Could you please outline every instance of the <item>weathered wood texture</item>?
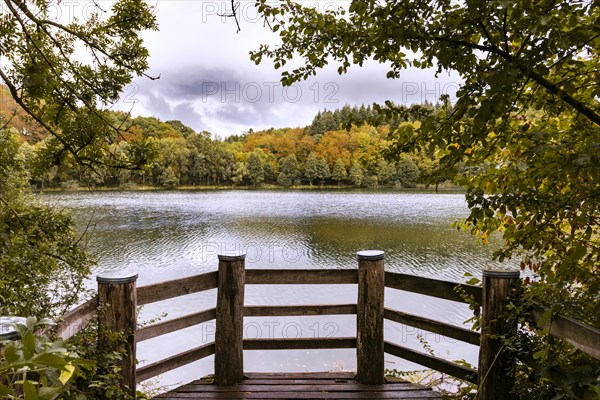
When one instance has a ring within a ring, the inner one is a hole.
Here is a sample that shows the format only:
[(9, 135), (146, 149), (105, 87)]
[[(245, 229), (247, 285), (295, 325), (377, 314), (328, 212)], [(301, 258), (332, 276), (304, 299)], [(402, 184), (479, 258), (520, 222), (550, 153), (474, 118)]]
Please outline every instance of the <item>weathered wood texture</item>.
[(66, 340), (73, 336), (83, 328), (88, 322), (97, 317), (98, 297), (94, 296), (93, 298), (75, 308), (63, 315), (58, 327), (58, 335), (64, 340)]
[(136, 348), (135, 339), (137, 302), (136, 297), (136, 284), (137, 274), (131, 276), (115, 278), (105, 278), (99, 275), (97, 278), (98, 282), (98, 345), (100, 350), (104, 352), (121, 352), (124, 356), (117, 362), (121, 369), (121, 384), (131, 395), (135, 396), (136, 384)]
[(244, 316), (247, 317), (283, 316), (302, 316), (325, 315), (349, 315), (356, 314), (357, 310), (357, 306), (354, 304), (347, 304), (345, 305), (303, 305), (281, 306), (246, 306), (244, 309)]
[(153, 284), (144, 286), (138, 288), (138, 305), (142, 305), (202, 291), (217, 288), (217, 271), (207, 273)]
[(319, 338), (315, 339), (311, 338), (283, 339), (245, 339), (243, 342), (243, 346), (244, 350), (282, 350), (286, 349), (290, 350), (301, 349), (331, 349), (352, 348), (356, 348), (356, 338)]
[(384, 348), (386, 353), (415, 363), (426, 367), (473, 383), (477, 383), (477, 371), (455, 363), (410, 349), (405, 347), (394, 344), (386, 341)]
[(307, 269), (248, 269), (246, 272), (246, 284), (354, 284), (358, 283), (358, 279), (357, 270), (329, 270)]
[(511, 398), (510, 392), (514, 386), (514, 359), (503, 350), (503, 346), (499, 336), (506, 336), (515, 335), (517, 331), (517, 325), (516, 320), (510, 324), (506, 321), (507, 306), (513, 293), (519, 282), (519, 271), (505, 271), (483, 270), (482, 328), (478, 367), (479, 374), (478, 391), (478, 398), (482, 400), (502, 400)]
[(220, 385), (234, 385), (243, 380), (243, 320), (245, 273), (245, 256), (220, 256), (219, 259), (217, 303), (216, 310), (215, 355), (215, 382)]
[(446, 281), (387, 271), (385, 274), (385, 286), (390, 288), (417, 293), (453, 301), (467, 303), (456, 290), (458, 288), (467, 294), (472, 296), (477, 303), (481, 304), (482, 298), (482, 291), (481, 287)]
[(215, 343), (211, 343), (186, 351), (182, 352), (172, 356), (148, 365), (142, 367), (137, 370), (137, 382), (141, 382), (163, 373), (180, 367), (209, 356), (215, 354)]
[(143, 327), (137, 330), (135, 340), (139, 342), (179, 330), (212, 320), (216, 318), (216, 309), (211, 309), (184, 316)]
[(407, 325), (445, 336), (478, 346), (480, 343), (480, 334), (474, 331), (422, 317), (385, 308), (384, 313), (384, 318), (401, 324)]
[(551, 335), (564, 340), (568, 342), (578, 349), (595, 358), (600, 360), (600, 329), (595, 328), (585, 324), (572, 318), (560, 315), (553, 315), (548, 319), (544, 320), (544, 315), (547, 310), (540, 306), (536, 306), (531, 312), (534, 322), (544, 329), (548, 330)]
[(377, 385), (384, 383), (384, 325), (383, 321), (384, 305), (384, 253), (374, 251), (358, 252), (358, 281), (357, 326), (357, 382), (364, 384)]
[(178, 388), (170, 392), (162, 394), (156, 397), (162, 399), (275, 399), (279, 400), (290, 399), (326, 399), (335, 400), (358, 399), (440, 399), (442, 395), (426, 387), (405, 382), (398, 382), (376, 385), (364, 385), (356, 382), (353, 378), (353, 374), (345, 373), (291, 373), (287, 374), (259, 373), (249, 373), (240, 384), (232, 386), (222, 386), (212, 385), (212, 378), (204, 378)]

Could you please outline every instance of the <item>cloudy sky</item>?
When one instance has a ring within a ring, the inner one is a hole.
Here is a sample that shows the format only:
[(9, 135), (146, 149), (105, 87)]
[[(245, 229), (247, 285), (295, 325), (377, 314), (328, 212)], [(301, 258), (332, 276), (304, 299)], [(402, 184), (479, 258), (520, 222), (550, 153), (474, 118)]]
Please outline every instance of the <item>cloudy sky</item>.
[[(444, 74), (435, 79), (433, 71), (407, 70), (398, 81), (385, 79), (387, 67), (374, 62), (361, 68), (353, 67), (345, 76), (338, 76), (335, 66), (323, 70), (310, 80), (285, 88), (279, 83), (280, 71), (275, 71), (269, 59), (257, 66), (249, 58), (249, 51), (258, 49), (260, 44), (277, 44), (278, 38), (265, 27), (256, 12), (253, 0), (242, 0), (239, 4), (241, 32), (237, 33), (234, 20), (219, 16), (230, 11), (230, 1), (192, 0), (159, 0), (155, 3), (160, 32), (147, 32), (144, 36), (151, 55), (149, 75), (161, 77), (155, 81), (144, 78), (137, 79), (125, 91), (116, 108), (132, 111), (134, 115), (155, 116), (163, 120), (177, 119), (198, 131), (206, 130), (222, 137), (241, 133), (251, 128), (255, 130), (273, 127), (294, 127), (308, 125), (319, 110), (336, 108), (348, 104), (353, 105), (370, 104), (388, 99), (405, 104), (437, 99), (443, 93), (454, 94), (458, 84), (457, 77)], [(307, 6), (330, 7), (349, 2), (306, 2)]]

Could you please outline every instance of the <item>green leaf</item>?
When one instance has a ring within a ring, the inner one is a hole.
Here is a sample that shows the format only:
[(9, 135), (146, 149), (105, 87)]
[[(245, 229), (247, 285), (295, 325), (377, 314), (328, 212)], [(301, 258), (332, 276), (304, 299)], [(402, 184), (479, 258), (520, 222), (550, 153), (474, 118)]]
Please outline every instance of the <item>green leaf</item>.
[(35, 335), (31, 332), (27, 332), (22, 338), (21, 340), (23, 345), (23, 353), (26, 360), (30, 359), (35, 354), (36, 350), (36, 342)]
[(477, 285), (482, 282), (481, 281), (480, 279), (474, 277), (467, 281), (466, 284), (471, 285)]
[(60, 369), (63, 370), (68, 363), (68, 361), (64, 359), (65, 355), (60, 356), (52, 353), (43, 353), (39, 355), (32, 358), (32, 362), (38, 365), (43, 365), (49, 367)]
[(40, 387), (38, 391), (38, 394), (39, 400), (52, 400), (56, 399), (57, 395), (64, 391), (64, 387)]
[(36, 387), (32, 382), (26, 379), (25, 379), (23, 383), (23, 388), (24, 396), (26, 400), (38, 400), (38, 397)]
[(9, 365), (10, 367), (10, 364), (19, 361), (21, 357), (17, 348), (13, 345), (10, 346), (5, 348), (4, 351), (4, 356), (6, 361)]
[(3, 384), (0, 384), (0, 396), (7, 396), (12, 394), (12, 390), (7, 386)]

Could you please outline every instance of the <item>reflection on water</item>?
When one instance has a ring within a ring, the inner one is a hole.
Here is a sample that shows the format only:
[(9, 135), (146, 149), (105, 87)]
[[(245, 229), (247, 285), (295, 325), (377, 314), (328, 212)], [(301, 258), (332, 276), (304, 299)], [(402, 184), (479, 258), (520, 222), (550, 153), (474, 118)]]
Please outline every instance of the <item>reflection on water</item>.
[[(48, 203), (70, 209), (82, 231), (90, 223), (89, 250), (98, 257), (98, 271), (118, 269), (138, 272), (140, 285), (217, 269), (217, 254), (240, 250), (247, 254), (246, 268), (356, 268), (355, 252), (366, 249), (378, 249), (386, 251), (386, 269), (463, 282), (465, 271), (478, 276), (482, 267), (490, 262), (490, 249), (477, 245), (471, 237), (450, 227), (452, 222), (468, 215), (462, 194), (283, 191), (213, 191), (173, 192), (142, 192), (51, 194), (46, 197)], [(316, 371), (355, 368), (354, 350), (311, 350), (288, 352), (246, 352), (245, 367), (247, 371)], [(302, 337), (351, 336), (355, 334), (355, 318), (351, 316), (325, 317), (246, 318), (246, 337)], [(247, 288), (246, 304), (317, 304), (352, 303), (356, 301), (356, 285), (333, 286), (256, 286)], [(394, 308), (459, 325), (470, 316), (468, 308), (460, 304), (387, 289), (386, 304)], [(214, 324), (207, 323), (159, 338), (141, 343), (137, 348), (142, 362), (154, 361), (214, 339)], [(419, 336), (424, 337), (441, 357), (476, 362), (476, 347), (391, 322), (386, 324), (386, 338), (420, 350)], [(171, 318), (196, 310), (214, 307), (214, 290), (144, 307), (141, 318), (151, 318), (165, 310)], [(212, 359), (207, 359), (160, 378), (163, 385), (188, 380), (212, 372)], [(389, 355), (387, 368), (419, 368)]]

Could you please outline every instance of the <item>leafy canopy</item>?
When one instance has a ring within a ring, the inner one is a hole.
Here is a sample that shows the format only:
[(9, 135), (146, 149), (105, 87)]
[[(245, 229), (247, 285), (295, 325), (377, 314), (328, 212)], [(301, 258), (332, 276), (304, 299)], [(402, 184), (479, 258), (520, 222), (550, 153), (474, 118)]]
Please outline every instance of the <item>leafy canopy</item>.
[(381, 116), (418, 117), (424, 121), (416, 131), (393, 131), (394, 153), (411, 148), (433, 150), (441, 157), (440, 168), (454, 173), (467, 190), (467, 198), (471, 213), (463, 225), (485, 241), (492, 232), (502, 231), (505, 246), (495, 254), (500, 259), (521, 255), (524, 266), (540, 274), (542, 286), (566, 300), (560, 305), (590, 323), (600, 326), (600, 234), (599, 230), (600, 208), (600, 87), (598, 83), (600, 35), (600, 2), (555, 0), (491, 1), (414, 0), (382, 2), (371, 0), (352, 0), (348, 9), (328, 9), (321, 12), (290, 0), (275, 3), (265, 0), (258, 0), (257, 5), (263, 16), (282, 41), (276, 48), (263, 45), (250, 56), (257, 64), (266, 58), (272, 59), (276, 68), (284, 68), (289, 61), (298, 56), (304, 61), (302, 67), (282, 71), (282, 80), (286, 85), (307, 78), (329, 63), (335, 63), (342, 74), (353, 64), (361, 65), (371, 59), (389, 65), (388, 78), (399, 78), (402, 70), (411, 67), (456, 71), (462, 79), (455, 103), (442, 112), (430, 112), (420, 107), (396, 107), (391, 102), (377, 108)]
[(84, 244), (76, 233), (72, 219), (65, 213), (43, 204), (30, 193), (27, 174), (25, 168), (26, 158), (19, 148), (18, 135), (12, 130), (0, 130), (0, 315), (33, 315), (41, 318), (46, 317), (57, 318), (76, 305), (84, 291), (84, 280), (89, 274), (93, 261), (85, 251)]
[(53, 135), (55, 142), (55, 156), (59, 158), (64, 153), (70, 153), (79, 165), (92, 165), (100, 163), (114, 163), (109, 145), (119, 133), (118, 126), (114, 126), (101, 109), (116, 102), (124, 88), (131, 83), (133, 75), (143, 75), (147, 66), (148, 53), (139, 36), (143, 30), (157, 30), (156, 20), (151, 8), (141, 0), (118, 0), (108, 12), (95, 2), (84, 6), (74, 3), (69, 6), (44, 0), (0, 0), (0, 80), (8, 87), (10, 94), (25, 111)]

